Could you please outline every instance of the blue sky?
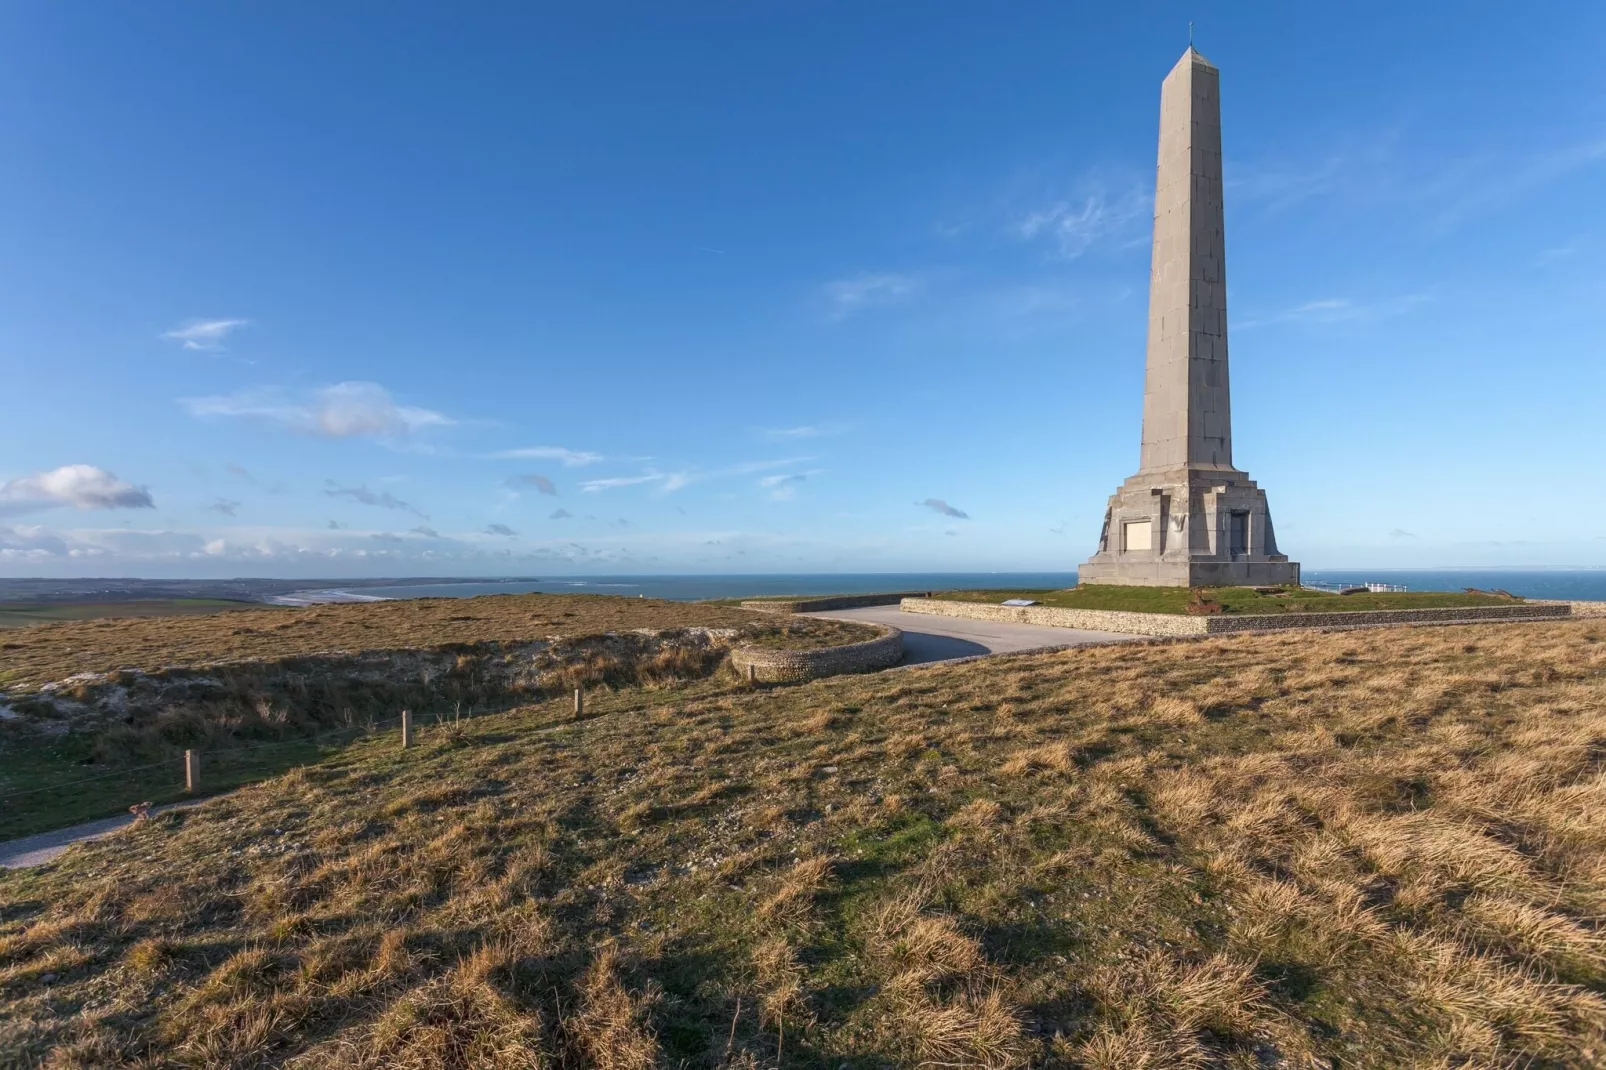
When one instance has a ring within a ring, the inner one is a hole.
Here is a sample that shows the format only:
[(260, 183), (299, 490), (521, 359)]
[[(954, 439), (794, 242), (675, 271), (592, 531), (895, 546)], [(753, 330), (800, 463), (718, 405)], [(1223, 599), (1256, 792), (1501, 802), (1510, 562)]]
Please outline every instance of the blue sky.
[(1137, 465), (1158, 84), (1196, 30), (1197, 45), (1222, 71), (1236, 461), (1267, 489), (1283, 548), (1308, 567), (1606, 566), (1606, 371), (1600, 310), (1606, 307), (1606, 85), (1600, 74), (1606, 6), (1582, 3), (1121, 5), (798, 2), (556, 5), (20, 3), (0, 8), (0, 234), (0, 575), (345, 575), (1071, 569), (1093, 550), (1106, 497)]

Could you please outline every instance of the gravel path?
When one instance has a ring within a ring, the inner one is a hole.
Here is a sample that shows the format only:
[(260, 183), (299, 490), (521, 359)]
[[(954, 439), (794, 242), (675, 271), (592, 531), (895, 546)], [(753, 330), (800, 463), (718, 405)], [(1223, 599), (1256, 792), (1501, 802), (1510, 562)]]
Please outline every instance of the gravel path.
[[(23, 868), (41, 865), (53, 860), (74, 843), (101, 838), (133, 823), (133, 815), (129, 814), (94, 821), (0, 843), (0, 868)], [(153, 806), (149, 812), (153, 816), (162, 812), (199, 805), (203, 800), (198, 799)]]
[(1127, 634), (907, 613), (895, 606), (876, 606), (816, 613), (807, 615), (892, 625), (904, 631), (905, 665), (952, 660), (983, 655), (1116, 642), (1140, 638)]

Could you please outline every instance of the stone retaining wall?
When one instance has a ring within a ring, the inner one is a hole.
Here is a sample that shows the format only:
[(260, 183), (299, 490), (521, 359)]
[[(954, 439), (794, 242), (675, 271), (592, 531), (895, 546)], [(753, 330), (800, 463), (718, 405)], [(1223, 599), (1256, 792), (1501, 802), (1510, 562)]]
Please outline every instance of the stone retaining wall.
[(1306, 628), (1374, 626), (1428, 623), (1457, 623), (1493, 620), (1542, 620), (1564, 618), (1572, 614), (1571, 603), (1522, 603), (1502, 606), (1452, 607), (1426, 609), (1242, 615), (1187, 615), (1090, 610), (1043, 606), (1018, 607), (926, 598), (909, 598), (900, 603), (902, 611), (974, 619), (1142, 635), (1181, 636)]
[(1090, 610), (1042, 606), (1012, 607), (993, 604), (928, 598), (908, 598), (899, 603), (901, 611), (943, 616), (1131, 634), (1183, 636), (1207, 634), (1206, 618), (1180, 615)]
[(1568, 600), (1538, 599), (1528, 599), (1526, 605), (1565, 605), (1571, 607), (1571, 615), (1576, 618), (1606, 618), (1606, 601)]
[(902, 631), (889, 626), (874, 625), (885, 632), (876, 639), (841, 646), (798, 650), (775, 649), (752, 646), (737, 646), (731, 653), (731, 663), (743, 677), (764, 683), (799, 682), (827, 676), (880, 670), (896, 664), (904, 657)]
[(875, 606), (896, 605), (906, 598), (925, 597), (930, 593), (922, 591), (855, 595), (833, 596), (803, 599), (772, 600), (751, 600), (740, 603), (741, 609), (780, 613), (807, 613)]

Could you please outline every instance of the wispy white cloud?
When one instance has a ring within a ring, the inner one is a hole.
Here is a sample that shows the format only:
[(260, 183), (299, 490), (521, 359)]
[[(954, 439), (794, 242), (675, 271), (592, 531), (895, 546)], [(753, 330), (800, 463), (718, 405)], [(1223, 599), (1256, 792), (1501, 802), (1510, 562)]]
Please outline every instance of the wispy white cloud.
[(228, 395), (182, 398), (179, 403), (197, 418), (242, 418), (268, 423), (294, 432), (330, 438), (371, 438), (383, 441), (400, 439), (426, 428), (448, 426), (456, 422), (435, 410), (397, 404), (387, 390), (378, 383), (351, 381), (319, 389), (299, 398), (291, 398), (273, 387), (247, 390)]
[(1524, 154), (1504, 154), (1498, 159), (1483, 159), (1476, 162), (1482, 166), (1460, 167), (1459, 188), (1451, 191), (1432, 220), (1439, 229), (1452, 229), (1469, 219), (1524, 198), (1573, 175), (1606, 165), (1606, 138), (1597, 134), (1582, 141), (1540, 149)]
[(1372, 322), (1404, 314), (1433, 299), (1430, 294), (1418, 293), (1364, 302), (1358, 302), (1348, 298), (1325, 298), (1307, 301), (1282, 311), (1241, 321), (1233, 321), (1230, 326), (1236, 330), (1247, 330), (1275, 324), (1292, 323), (1323, 325)]
[(120, 480), (111, 472), (88, 464), (69, 464), (50, 470), (16, 478), (0, 484), (0, 515), (11, 515), (55, 507), (66, 506), (81, 509), (154, 508), (154, 502), (147, 489)]
[(246, 319), (199, 319), (189, 321), (163, 334), (162, 339), (178, 342), (186, 349), (200, 351), (221, 351), (229, 334), (241, 327), (249, 325), (251, 321)]
[(1569, 257), (1576, 253), (1578, 248), (1577, 243), (1569, 243), (1564, 245), (1550, 247), (1542, 250), (1535, 255), (1533, 263), (1537, 267), (1546, 266)]
[(848, 429), (843, 424), (821, 424), (819, 425), (804, 425), (786, 428), (760, 428), (756, 429), (761, 436), (771, 441), (788, 441), (841, 435)]
[(767, 490), (771, 499), (779, 501), (790, 500), (796, 496), (798, 486), (816, 472), (803, 472), (801, 473), (773, 474), (759, 478), (759, 486)]
[(883, 272), (879, 273), (863, 273), (828, 282), (823, 286), (822, 291), (833, 318), (842, 318), (870, 308), (893, 304), (906, 300), (919, 291), (920, 283), (913, 275)]
[(600, 478), (581, 482), (582, 492), (595, 493), (606, 490), (630, 486), (649, 484), (657, 484), (665, 491), (681, 490), (690, 480), (690, 476), (682, 471), (673, 473), (651, 470), (640, 475), (632, 476)]
[(814, 459), (808, 457), (745, 462), (718, 469), (701, 471), (693, 470), (665, 471), (651, 467), (639, 475), (599, 478), (581, 482), (582, 492), (594, 493), (628, 486), (655, 485), (661, 492), (673, 492), (695, 483), (715, 479), (743, 476), (793, 466)]
[(242, 503), (235, 500), (218, 498), (205, 508), (209, 510), (226, 516), (235, 517)]
[(775, 460), (744, 462), (708, 473), (706, 478), (716, 478), (724, 476), (739, 476), (788, 467), (812, 461), (814, 457), (796, 457)]
[(605, 459), (603, 455), (594, 452), (573, 450), (562, 447), (550, 446), (539, 446), (498, 451), (488, 456), (493, 459), (540, 459), (557, 461), (567, 467), (581, 467), (597, 463)]
[(388, 492), (375, 492), (364, 486), (348, 487), (339, 485), (332, 480), (328, 480), (325, 495), (335, 498), (340, 498), (375, 507), (410, 512), (427, 521), (428, 516), (411, 504), (396, 497)]
[(1510, 136), (1493, 145), (1488, 131), (1480, 132), (1481, 146), (1471, 151), (1448, 150), (1428, 154), (1421, 149), (1422, 140), (1398, 125), (1363, 134), (1325, 134), (1319, 149), (1300, 156), (1297, 152), (1273, 159), (1226, 163), (1227, 197), (1234, 203), (1276, 212), (1318, 197), (1344, 203), (1372, 212), (1380, 206), (1409, 207), (1416, 222), (1434, 232), (1451, 232), (1470, 220), (1533, 196), (1558, 182), (1606, 164), (1606, 136), (1598, 130), (1572, 140), (1547, 144), (1520, 143)]
[(1225, 194), (1233, 204), (1244, 203), (1259, 205), (1266, 211), (1279, 211), (1305, 200), (1329, 193), (1338, 186), (1345, 172), (1356, 166), (1356, 158), (1348, 152), (1339, 152), (1308, 160), (1283, 160), (1236, 164), (1230, 161), (1226, 165)]
[(1134, 184), (1117, 191), (1097, 188), (1049, 201), (1014, 218), (1011, 229), (1021, 239), (1050, 241), (1062, 258), (1075, 259), (1099, 244), (1133, 245), (1144, 240), (1152, 214), (1152, 199), (1143, 187)]
[(497, 523), (492, 523), (484, 529), (486, 534), (505, 537), (513, 537), (517, 535), (516, 531), (505, 524)]
[[(1027, 284), (999, 288), (987, 296), (986, 304), (991, 311), (1007, 320), (1046, 315), (1053, 316), (1071, 312), (1082, 306), (1085, 296), (1084, 287), (1074, 287), (1062, 284)], [(1101, 296), (1095, 291), (1095, 297)]]

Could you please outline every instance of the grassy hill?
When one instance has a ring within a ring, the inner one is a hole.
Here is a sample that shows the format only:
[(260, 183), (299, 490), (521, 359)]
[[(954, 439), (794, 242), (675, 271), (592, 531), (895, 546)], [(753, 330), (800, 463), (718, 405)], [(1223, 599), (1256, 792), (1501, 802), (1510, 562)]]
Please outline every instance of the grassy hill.
[(51, 868), (0, 875), (0, 1062), (76, 1067), (139, 1065), (359, 1067), (1323, 1067), (1590, 1066), (1606, 1058), (1606, 623), (1238, 636), (1185, 644), (1088, 648), (751, 691), (709, 680), (667, 693), (619, 691), (605, 717), (565, 726), (541, 706), (427, 731), (418, 749), (367, 739), (288, 775), (76, 849)]
[[(752, 632), (758, 641), (784, 626), (736, 609), (706, 604), (590, 595), (525, 594), (458, 598), (439, 598), (232, 610), (226, 618), (215, 615), (152, 619), (87, 620), (13, 631), (0, 637), (0, 688), (28, 688), (83, 672), (106, 672), (122, 668), (145, 670), (256, 660), (288, 659), (330, 652), (515, 642), (557, 637), (569, 638), (644, 628), (734, 628)], [(822, 620), (791, 622), (787, 627), (786, 645), (833, 645), (870, 638), (879, 633), (859, 625)]]
[[(407, 708), (422, 720), (503, 709), (586, 688), (594, 694), (646, 684), (663, 687), (702, 679), (719, 668), (732, 642), (788, 648), (831, 646), (874, 638), (879, 630), (850, 622), (775, 617), (711, 606), (587, 595), (524, 595), (345, 604), (293, 609), (236, 610), (206, 617), (59, 623), (0, 634), (0, 838), (25, 835), (123, 811), (131, 802), (166, 802), (183, 795), (180, 755), (187, 747), (202, 750), (209, 790), (255, 780), (328, 753), (332, 732), (340, 743)], [(680, 629), (712, 629), (718, 636), (683, 634)], [(96, 679), (68, 679), (83, 672), (110, 674)]]

